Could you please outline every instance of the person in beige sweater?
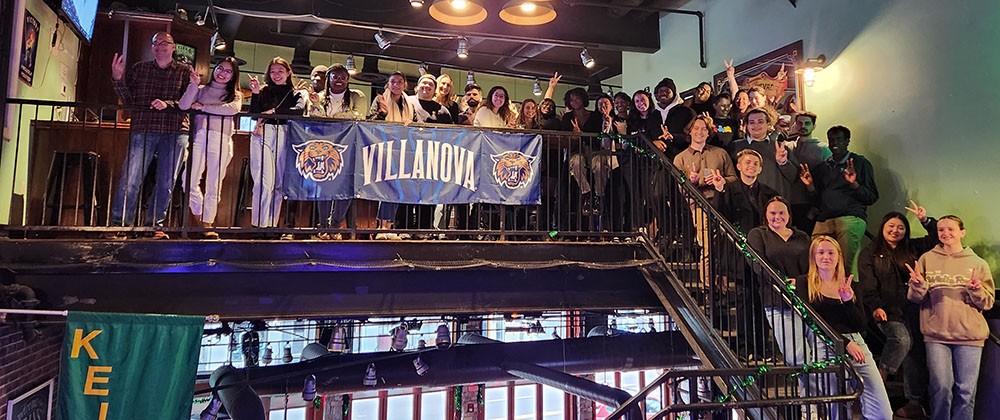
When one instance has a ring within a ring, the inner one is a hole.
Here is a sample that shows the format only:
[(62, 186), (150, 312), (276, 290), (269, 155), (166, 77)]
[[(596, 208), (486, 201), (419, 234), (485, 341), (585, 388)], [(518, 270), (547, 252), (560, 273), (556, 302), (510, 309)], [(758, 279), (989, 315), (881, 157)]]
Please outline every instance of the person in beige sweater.
[(930, 382), (931, 417), (935, 419), (973, 419), (975, 397), (983, 346), (990, 331), (982, 312), (991, 309), (995, 300), (995, 285), (988, 264), (970, 249), (961, 244), (966, 233), (962, 220), (956, 216), (943, 216), (938, 222), (937, 229), (940, 244), (921, 256), (914, 266), (906, 265), (910, 273), (908, 299), (920, 305), (920, 327), (925, 341)]

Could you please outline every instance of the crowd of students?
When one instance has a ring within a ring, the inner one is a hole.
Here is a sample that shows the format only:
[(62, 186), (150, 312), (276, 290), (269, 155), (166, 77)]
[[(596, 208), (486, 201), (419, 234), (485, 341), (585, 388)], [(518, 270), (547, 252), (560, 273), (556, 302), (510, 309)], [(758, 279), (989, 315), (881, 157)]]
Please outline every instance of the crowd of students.
[[(748, 244), (797, 287), (796, 292), (842, 335), (849, 355), (866, 381), (862, 401), (864, 418), (891, 418), (884, 380), (903, 366), (907, 404), (895, 414), (918, 419), (928, 405), (935, 419), (971, 419), (982, 348), (989, 332), (982, 312), (993, 307), (995, 286), (989, 266), (961, 241), (966, 231), (959, 216), (928, 217), (924, 208), (912, 202), (907, 208), (929, 233), (925, 238), (912, 238), (908, 218), (898, 211), (885, 215), (874, 240), (861, 249), (868, 218), (867, 208), (879, 198), (871, 162), (850, 150), (851, 130), (839, 124), (828, 129), (825, 143), (813, 135), (818, 115), (802, 110), (782, 119), (761, 88), (740, 89), (730, 62), (726, 64), (730, 90), (716, 95), (711, 84), (699, 83), (689, 101), (682, 100), (672, 79), (666, 77), (649, 90), (599, 96), (592, 111), (586, 90), (571, 88), (564, 97), (566, 111), (560, 115), (552, 95), (561, 77), (553, 75), (543, 100), (524, 99), (516, 108), (504, 86), (492, 86), (485, 95), (479, 85), (467, 84), (459, 97), (448, 74), (421, 76), (411, 96), (403, 73), (391, 74), (382, 92), (369, 101), (363, 92), (349, 88), (350, 74), (342, 64), (315, 67), (309, 88), (296, 87), (290, 62), (277, 56), (269, 63), (263, 82), (250, 75), (250, 112), (258, 114), (448, 124), (642, 136), (663, 153), (734, 227), (747, 234)], [(162, 31), (152, 38), (154, 60), (136, 64), (126, 73), (123, 60), (116, 55), (112, 74), (115, 90), (125, 104), (150, 107), (133, 115), (129, 150), (111, 212), (111, 225), (130, 226), (135, 216), (138, 186), (154, 154), (160, 158), (147, 224), (163, 225), (172, 188), (188, 146), (187, 114), (159, 112), (172, 108), (195, 111), (191, 166), (187, 179), (190, 209), (207, 228), (213, 226), (225, 170), (232, 157), (233, 116), (240, 111), (239, 67), (234, 59), (224, 59), (214, 66), (209, 83), (202, 86), (195, 70), (172, 61), (173, 38)], [(619, 152), (623, 144), (603, 138), (582, 137), (581, 145), (565, 157), (569, 173), (579, 190), (583, 214), (601, 214), (612, 171), (623, 171), (622, 187), (629, 192), (628, 221), (646, 220), (639, 214), (662, 205), (650, 191), (649, 174), (636, 169), (637, 156)], [(251, 137), (250, 171), (253, 177), (252, 225), (259, 228), (278, 227), (283, 198), (281, 191), (287, 119), (264, 117)], [(787, 306), (763, 296), (762, 311), (788, 364), (799, 365), (807, 359), (795, 345), (806, 333)], [(379, 203), (377, 239), (401, 239), (401, 234), (390, 232), (399, 220), (421, 230), (439, 226), (432, 206)], [(340, 227), (352, 200), (318, 203), (321, 227)], [(861, 334), (872, 320), (887, 339), (882, 355), (876, 362)], [(469, 204), (454, 207), (457, 229), (476, 229)], [(709, 237), (698, 206), (691, 206), (698, 242), (704, 246)], [(334, 239), (321, 231), (318, 239)]]

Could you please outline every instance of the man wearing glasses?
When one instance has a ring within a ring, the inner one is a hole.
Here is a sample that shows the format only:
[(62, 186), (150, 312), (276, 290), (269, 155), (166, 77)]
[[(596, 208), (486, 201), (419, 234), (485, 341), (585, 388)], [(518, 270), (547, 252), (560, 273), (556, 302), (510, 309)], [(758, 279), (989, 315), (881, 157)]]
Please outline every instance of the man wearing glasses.
[[(173, 58), (175, 47), (173, 37), (165, 32), (158, 32), (152, 37), (151, 48), (155, 59), (134, 64), (126, 76), (124, 55), (115, 54), (112, 65), (112, 84), (117, 95), (126, 106), (144, 109), (132, 111), (128, 153), (122, 166), (120, 179), (115, 192), (110, 213), (109, 226), (131, 226), (135, 221), (140, 189), (147, 170), (154, 156), (157, 157), (155, 188), (149, 195), (145, 224), (161, 228), (167, 215), (172, 190), (180, 170), (188, 143), (188, 131), (189, 123), (187, 114), (177, 110), (177, 103), (185, 90), (193, 72), (190, 66), (176, 62)], [(168, 235), (160, 229), (153, 234), (153, 239), (169, 239)], [(108, 234), (105, 239), (122, 239), (116, 234)]]

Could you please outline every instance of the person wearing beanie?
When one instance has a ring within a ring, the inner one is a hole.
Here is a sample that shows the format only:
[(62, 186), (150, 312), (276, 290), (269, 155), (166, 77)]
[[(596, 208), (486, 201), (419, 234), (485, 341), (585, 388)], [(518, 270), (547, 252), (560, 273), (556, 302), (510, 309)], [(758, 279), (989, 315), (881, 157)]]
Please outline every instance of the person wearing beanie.
[(328, 71), (328, 67), (323, 65), (316, 65), (312, 70), (310, 74), (311, 78), (311, 93), (317, 93), (323, 92), (326, 88), (326, 80)]
[(659, 112), (663, 134), (658, 140), (664, 142), (665, 149), (664, 151), (671, 160), (678, 154), (688, 147), (689, 141), (684, 131), (695, 115), (692, 109), (683, 105), (683, 100), (677, 95), (675, 82), (670, 77), (664, 77), (656, 86), (653, 92), (656, 103), (655, 109)]

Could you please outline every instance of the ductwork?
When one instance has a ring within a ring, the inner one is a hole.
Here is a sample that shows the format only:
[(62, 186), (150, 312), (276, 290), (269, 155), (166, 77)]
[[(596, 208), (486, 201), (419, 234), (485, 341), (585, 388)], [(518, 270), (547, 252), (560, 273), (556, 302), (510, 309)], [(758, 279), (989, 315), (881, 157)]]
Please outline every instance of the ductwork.
[[(516, 377), (536, 383), (552, 387), (582, 398), (599, 402), (612, 407), (619, 407), (632, 397), (626, 391), (601, 384), (569, 374), (527, 363), (511, 361), (503, 362), (504, 370)], [(625, 420), (638, 420), (643, 418), (640, 408), (636, 408), (627, 412), (624, 417)]]
[(210, 387), (224, 387), (215, 392), (230, 417), (234, 420), (265, 420), (265, 411), (261, 400), (254, 391), (249, 384), (245, 384), (242, 372), (230, 365), (225, 365), (215, 370), (210, 377), (209, 383)]
[(326, 23), (311, 23), (304, 28), (301, 33), (308, 36), (299, 37), (294, 50), (292, 62), (293, 71), (297, 74), (302, 75), (309, 75), (313, 67), (310, 61), (310, 55), (317, 36), (322, 36), (331, 25)]
[[(283, 394), (287, 392), (299, 392), (306, 376), (313, 373), (317, 378), (317, 392), (322, 393), (345, 393), (364, 390), (418, 387), (441, 387), (465, 384), (504, 381), (519, 378), (503, 369), (503, 363), (514, 361), (540, 366), (571, 374), (579, 374), (611, 370), (651, 369), (694, 364), (693, 351), (679, 331), (618, 336), (514, 343), (495, 343), (468, 345), (458, 345), (442, 350), (434, 349), (406, 352), (384, 352), (357, 354), (330, 354), (293, 364), (234, 370), (235, 376), (247, 380), (260, 395)], [(366, 387), (362, 384), (367, 367), (374, 363), (378, 380), (374, 387)], [(425, 376), (418, 376), (412, 363), (418, 355), (430, 367)]]

